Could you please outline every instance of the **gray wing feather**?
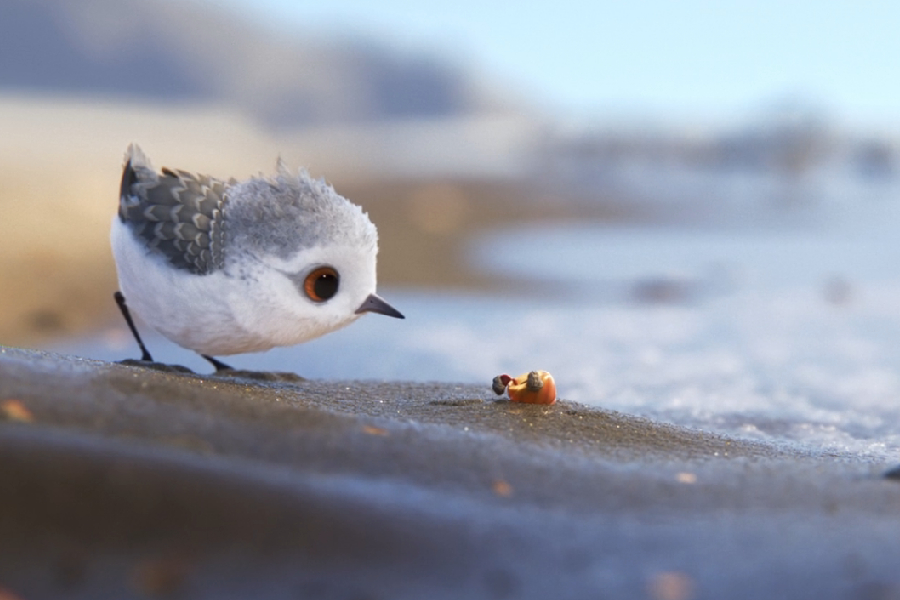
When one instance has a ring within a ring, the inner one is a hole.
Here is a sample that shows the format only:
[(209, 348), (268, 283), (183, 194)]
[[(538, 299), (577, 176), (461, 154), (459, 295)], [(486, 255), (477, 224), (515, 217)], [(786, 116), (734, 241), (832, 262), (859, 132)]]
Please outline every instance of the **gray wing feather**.
[(194, 274), (205, 275), (224, 267), (224, 209), (229, 185), (220, 180), (179, 170), (163, 169), (160, 175), (147, 165), (129, 156), (123, 171), (118, 218), (150, 247), (163, 255), (173, 267), (187, 270)]

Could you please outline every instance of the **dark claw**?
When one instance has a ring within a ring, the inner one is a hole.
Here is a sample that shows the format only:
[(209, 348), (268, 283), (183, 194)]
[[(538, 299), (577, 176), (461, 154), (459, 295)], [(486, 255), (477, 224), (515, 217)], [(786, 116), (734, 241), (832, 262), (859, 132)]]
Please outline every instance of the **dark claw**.
[(502, 395), (506, 389), (509, 380), (508, 375), (505, 381), (503, 375), (500, 375), (493, 378), (492, 385), (492, 389), (494, 393), (498, 395)]

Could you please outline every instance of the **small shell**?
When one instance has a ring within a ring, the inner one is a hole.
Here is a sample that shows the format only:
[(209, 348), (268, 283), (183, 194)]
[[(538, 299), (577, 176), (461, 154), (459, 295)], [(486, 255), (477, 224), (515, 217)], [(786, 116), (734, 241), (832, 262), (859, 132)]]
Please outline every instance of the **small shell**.
[[(556, 402), (556, 387), (554, 377), (547, 371), (532, 371), (508, 380), (507, 391), (511, 402), (550, 405)], [(503, 376), (495, 378), (495, 382), (500, 378), (502, 382)]]

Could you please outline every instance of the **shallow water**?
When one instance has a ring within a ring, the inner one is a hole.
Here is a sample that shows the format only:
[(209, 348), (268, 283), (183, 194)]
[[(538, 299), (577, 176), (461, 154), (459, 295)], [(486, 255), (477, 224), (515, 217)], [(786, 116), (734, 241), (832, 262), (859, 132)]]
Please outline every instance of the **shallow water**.
[[(865, 225), (847, 219), (832, 226), (789, 231), (757, 230), (721, 231), (568, 227), (550, 231), (518, 231), (492, 236), (472, 248), (472, 262), (484, 269), (531, 280), (535, 294), (493, 297), (382, 290), (383, 295), (408, 316), (404, 322), (369, 315), (350, 327), (303, 346), (228, 360), (240, 368), (294, 371), (308, 377), (483, 382), (487, 391), (493, 375), (542, 369), (553, 372), (563, 398), (737, 436), (894, 460), (900, 457), (900, 244), (890, 210)], [(53, 348), (94, 358), (117, 359), (138, 354), (123, 325), (113, 332)], [(155, 358), (208, 372), (207, 363), (155, 336), (147, 340)], [(522, 239), (540, 239), (539, 244), (523, 245)]]

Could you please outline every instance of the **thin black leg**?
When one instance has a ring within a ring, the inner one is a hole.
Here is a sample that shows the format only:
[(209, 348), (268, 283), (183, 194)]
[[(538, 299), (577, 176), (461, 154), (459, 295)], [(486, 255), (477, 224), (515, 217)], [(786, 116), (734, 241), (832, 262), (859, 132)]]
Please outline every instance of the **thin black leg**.
[(119, 291), (115, 291), (114, 296), (115, 300), (130, 330), (138, 344), (142, 352), (141, 360), (145, 361), (154, 362), (150, 354), (142, 340), (138, 332), (128, 309), (124, 295)]
[(229, 371), (235, 371), (232, 367), (207, 354), (202, 354), (200, 356), (209, 362), (216, 368), (216, 372)]

